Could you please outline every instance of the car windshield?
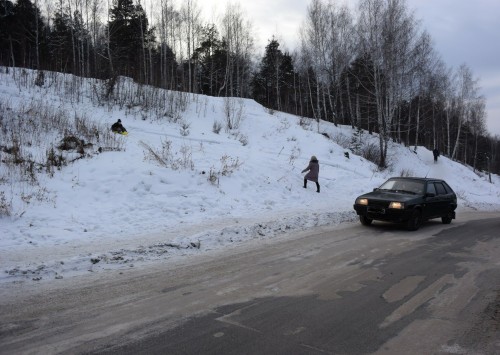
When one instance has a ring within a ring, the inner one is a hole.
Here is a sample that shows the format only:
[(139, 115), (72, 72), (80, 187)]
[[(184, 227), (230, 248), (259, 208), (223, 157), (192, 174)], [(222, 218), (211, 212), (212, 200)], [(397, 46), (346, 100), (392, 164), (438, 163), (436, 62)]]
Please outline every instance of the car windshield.
[(422, 194), (424, 191), (424, 183), (420, 181), (413, 180), (399, 179), (390, 179), (380, 186), (379, 190), (384, 190), (398, 192), (414, 194)]

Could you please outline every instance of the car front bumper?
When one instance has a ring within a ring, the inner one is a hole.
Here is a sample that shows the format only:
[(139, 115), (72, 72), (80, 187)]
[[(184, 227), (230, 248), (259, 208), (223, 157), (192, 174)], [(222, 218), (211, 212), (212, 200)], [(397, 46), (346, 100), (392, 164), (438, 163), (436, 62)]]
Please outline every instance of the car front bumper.
[(410, 217), (413, 211), (414, 210), (402, 209), (403, 210), (396, 209), (392, 209), (375, 206), (357, 205), (355, 204), (353, 207), (358, 215), (366, 217), (373, 220), (379, 220), (399, 223), (400, 222), (407, 221)]

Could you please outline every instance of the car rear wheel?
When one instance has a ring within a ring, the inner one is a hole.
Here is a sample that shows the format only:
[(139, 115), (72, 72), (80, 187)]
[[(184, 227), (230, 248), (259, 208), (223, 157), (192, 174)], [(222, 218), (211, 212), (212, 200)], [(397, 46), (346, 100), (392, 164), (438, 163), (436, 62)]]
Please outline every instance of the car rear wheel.
[(374, 221), (373, 220), (365, 216), (361, 215), (359, 217), (361, 224), (367, 226), (372, 225), (370, 224)]
[(418, 230), (422, 222), (421, 212), (418, 210), (414, 210), (411, 216), (407, 222), (407, 229), (410, 231), (414, 231)]
[(452, 214), (450, 211), (447, 215), (442, 217), (442, 223), (445, 224), (450, 224), (453, 218), (452, 219)]

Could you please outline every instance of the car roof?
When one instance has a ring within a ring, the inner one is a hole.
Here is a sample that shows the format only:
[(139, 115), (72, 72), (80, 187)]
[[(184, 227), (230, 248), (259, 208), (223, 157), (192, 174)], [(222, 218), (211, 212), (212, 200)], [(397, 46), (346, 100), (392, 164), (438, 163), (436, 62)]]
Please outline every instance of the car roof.
[(396, 179), (401, 180), (410, 180), (426, 182), (432, 181), (436, 181), (443, 182), (444, 180), (436, 178), (418, 177), (392, 177), (388, 180)]

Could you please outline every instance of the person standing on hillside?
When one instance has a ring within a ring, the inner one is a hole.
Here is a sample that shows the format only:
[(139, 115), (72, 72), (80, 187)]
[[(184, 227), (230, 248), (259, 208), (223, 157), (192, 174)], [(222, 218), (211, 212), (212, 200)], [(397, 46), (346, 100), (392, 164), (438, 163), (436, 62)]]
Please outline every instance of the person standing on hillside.
[(440, 154), (439, 155), (439, 150), (436, 148), (434, 148), (433, 153), (434, 158), (434, 162), (437, 163), (438, 158)]
[(309, 164), (308, 165), (301, 173), (308, 171), (308, 172), (304, 177), (304, 188), (307, 188), (307, 180), (315, 182), (317, 189), (317, 193), (321, 192), (320, 191), (320, 186), (318, 181), (319, 173), (319, 163), (316, 157), (313, 155), (310, 160)]

